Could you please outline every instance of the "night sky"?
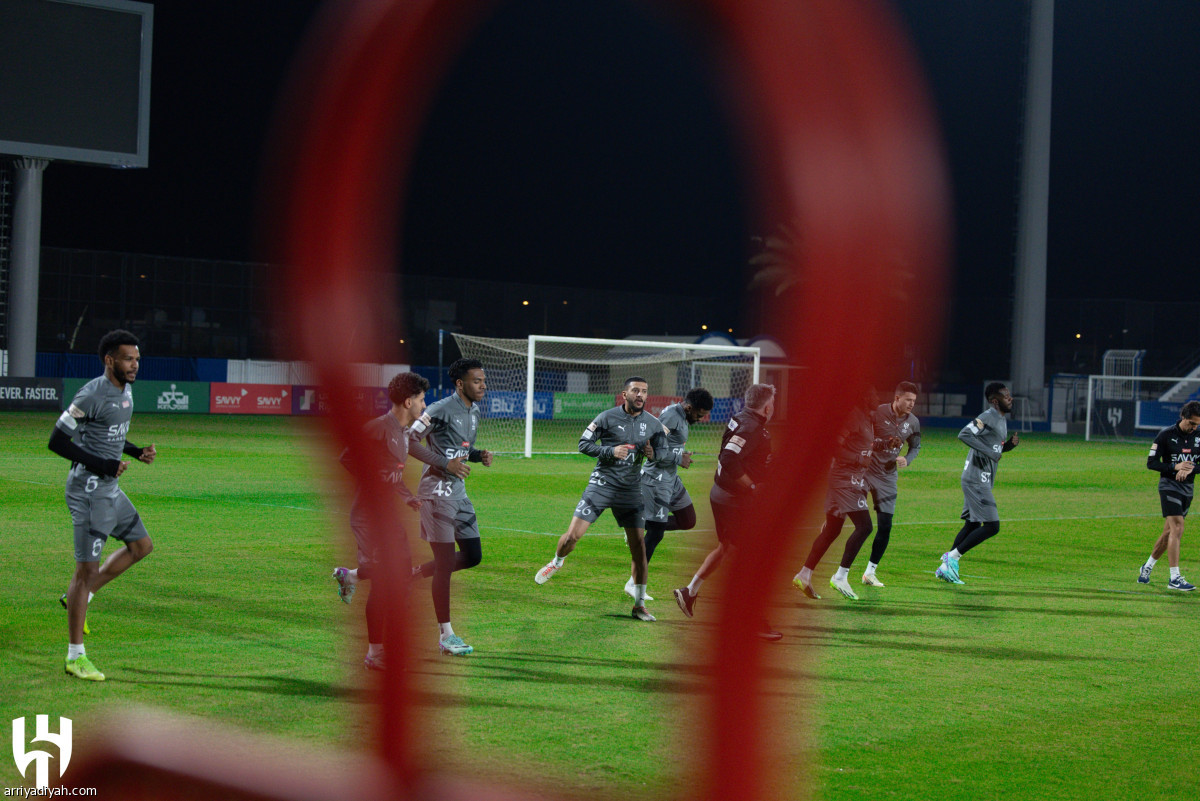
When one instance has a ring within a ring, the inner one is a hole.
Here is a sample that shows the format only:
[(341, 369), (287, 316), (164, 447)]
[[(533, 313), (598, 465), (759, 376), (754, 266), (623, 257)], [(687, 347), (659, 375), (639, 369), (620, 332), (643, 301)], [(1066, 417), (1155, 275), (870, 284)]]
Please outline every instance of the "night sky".
[[(511, 1), (487, 22), (451, 71), (433, 105), (413, 168), (403, 246), (404, 268), (413, 273), (597, 287), (621, 269), (690, 277), (677, 290), (697, 295), (739, 292), (751, 235), (757, 234), (739, 176), (737, 143), (701, 57), (672, 30), (633, 2)], [(1056, 5), (1049, 262), (1049, 296), (1162, 299), (1181, 275), (1195, 275), (1200, 183), (1200, 4), (1190, 0), (1057, 0)], [(307, 0), (174, 0), (156, 3), (150, 168), (122, 171), (54, 163), (46, 172), (43, 245), (235, 260), (258, 260), (256, 218), (261, 163), (280, 85), (318, 3)], [(1010, 297), (1014, 255), (1028, 3), (902, 0), (893, 5), (910, 34), (938, 110), (954, 186), (956, 296), (968, 309), (973, 298)]]

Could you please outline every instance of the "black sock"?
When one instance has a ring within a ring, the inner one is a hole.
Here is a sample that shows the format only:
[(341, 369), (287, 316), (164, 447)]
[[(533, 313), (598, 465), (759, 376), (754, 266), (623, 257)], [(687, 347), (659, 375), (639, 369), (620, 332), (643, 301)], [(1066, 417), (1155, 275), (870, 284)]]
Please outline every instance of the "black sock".
[(1000, 522), (985, 522), (966, 537), (961, 545), (956, 546), (961, 554), (964, 554), (978, 545), (985, 541), (999, 532)]
[(811, 570), (815, 569), (830, 546), (839, 536), (846, 519), (832, 514), (827, 514), (825, 523), (813, 545), (805, 562), (804, 566)]
[(664, 536), (666, 528), (666, 524), (655, 522), (647, 522), (645, 532), (644, 539), (647, 562), (648, 564), (657, 546), (662, 540)]
[(969, 535), (982, 525), (978, 522), (966, 521), (963, 527), (955, 538), (952, 548), (959, 550), (960, 554), (964, 552), (961, 547)]
[(889, 513), (877, 512), (877, 530), (872, 545), (870, 562), (877, 565), (880, 563), (889, 543), (890, 537), (890, 532), (892, 527), (893, 515)]
[(872, 532), (872, 524), (869, 512), (865, 511), (850, 512), (849, 518), (855, 525), (855, 529), (847, 540), (840, 566), (846, 569), (851, 567), (860, 549)]
[(379, 644), (384, 643), (384, 605), (381, 597), (384, 593), (380, 591), (379, 587), (373, 582), (367, 598), (365, 613), (366, 617), (368, 637), (368, 643)]

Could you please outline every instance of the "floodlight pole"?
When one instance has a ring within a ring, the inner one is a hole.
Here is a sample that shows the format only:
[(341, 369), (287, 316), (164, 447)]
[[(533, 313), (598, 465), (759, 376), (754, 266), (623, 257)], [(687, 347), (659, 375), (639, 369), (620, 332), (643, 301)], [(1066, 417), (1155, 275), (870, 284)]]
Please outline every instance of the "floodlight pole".
[(36, 373), (37, 316), (40, 261), (40, 237), (44, 170), (49, 163), (48, 159), (20, 158), (13, 161), (15, 173), (11, 264), (10, 269), (10, 301), (8, 327), (8, 375), (15, 377), (33, 377)]
[(1033, 0), (1031, 11), (1017, 247), (1011, 359), (1012, 394), (1036, 399), (1038, 412), (1044, 411), (1046, 298), (1051, 121), (1054, 0)]

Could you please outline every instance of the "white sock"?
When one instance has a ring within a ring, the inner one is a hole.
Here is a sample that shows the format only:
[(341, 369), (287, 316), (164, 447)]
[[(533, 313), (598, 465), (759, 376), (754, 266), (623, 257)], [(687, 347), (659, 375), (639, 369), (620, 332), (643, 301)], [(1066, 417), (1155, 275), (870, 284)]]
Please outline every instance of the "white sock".
[(1158, 560), (1151, 556), (1145, 561), (1145, 566), (1151, 569), (1153, 569), (1156, 564)]
[(1180, 577), (1180, 567), (1170, 567), (1170, 578), (1173, 579)]
[(67, 660), (73, 660), (86, 655), (84, 644), (80, 643), (80, 644), (69, 643), (68, 645)]
[(811, 584), (812, 570), (804, 566), (795, 577), (805, 584)]
[(839, 567), (837, 571), (835, 572), (834, 577), (835, 580), (846, 580), (848, 577), (848, 568)]
[(634, 595), (635, 605), (638, 606), (644, 605), (644, 603), (646, 592), (646, 584), (634, 584)]
[(700, 587), (705, 580), (698, 575), (695, 575), (687, 588), (690, 595), (698, 595)]
[(373, 658), (382, 655), (384, 647), (383, 644), (369, 643), (367, 658)]
[(867, 569), (866, 567), (865, 574), (874, 575), (878, 565), (872, 562), (868, 562)]
[(557, 568), (561, 567), (564, 563), (565, 557), (560, 557), (556, 554), (552, 560), (552, 564)]
[(955, 548), (948, 554), (950, 558), (957, 560), (962, 558), (962, 554)]
[(454, 632), (450, 621), (445, 623), (439, 623), (440, 637), (443, 639), (447, 637), (454, 636)]

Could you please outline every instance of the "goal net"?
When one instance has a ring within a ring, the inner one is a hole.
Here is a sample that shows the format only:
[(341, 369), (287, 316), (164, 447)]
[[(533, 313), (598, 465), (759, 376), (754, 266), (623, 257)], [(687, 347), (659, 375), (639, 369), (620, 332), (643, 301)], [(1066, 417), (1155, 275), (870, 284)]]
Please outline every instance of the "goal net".
[(1177, 422), (1182, 405), (1190, 400), (1200, 400), (1200, 376), (1174, 377), (1159, 377), (1092, 375), (1088, 377), (1086, 439), (1091, 440), (1115, 440), (1151, 437), (1158, 431)]
[(525, 339), (487, 338), (453, 334), (462, 356), (480, 360), (486, 369), (487, 393), (482, 405), (486, 427), (480, 437), (480, 446), (496, 452), (532, 454), (576, 453), (580, 432), (599, 412), (616, 405), (626, 379), (635, 375), (646, 379), (651, 394), (645, 409), (656, 416), (667, 406), (678, 401), (692, 388), (702, 387), (712, 394), (715, 406), (709, 416), (690, 428), (688, 449), (694, 452), (716, 454), (725, 422), (741, 407), (745, 390), (758, 379), (760, 348), (647, 341), (595, 339), (533, 335)]

